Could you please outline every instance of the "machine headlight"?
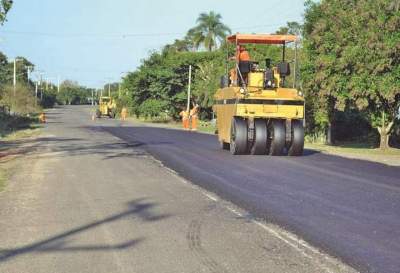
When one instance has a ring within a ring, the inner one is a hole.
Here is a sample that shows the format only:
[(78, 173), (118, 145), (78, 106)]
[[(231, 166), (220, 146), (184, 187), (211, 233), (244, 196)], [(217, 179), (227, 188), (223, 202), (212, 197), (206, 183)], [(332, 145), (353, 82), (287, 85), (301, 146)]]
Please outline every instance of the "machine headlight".
[(245, 89), (244, 88), (240, 88), (240, 90), (239, 90), (241, 94), (245, 94)]
[(302, 91), (298, 91), (298, 96), (299, 96), (303, 97), (304, 95)]

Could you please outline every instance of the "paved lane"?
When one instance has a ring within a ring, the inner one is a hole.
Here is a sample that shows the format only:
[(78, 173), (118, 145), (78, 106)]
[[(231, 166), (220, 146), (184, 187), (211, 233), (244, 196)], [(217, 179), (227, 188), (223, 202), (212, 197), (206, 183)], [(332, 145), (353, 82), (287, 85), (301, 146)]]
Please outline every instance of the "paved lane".
[[(319, 253), (275, 226), (257, 222), (247, 217), (246, 212), (177, 176), (164, 167), (144, 150), (145, 146), (133, 141), (128, 141), (131, 145), (102, 130), (102, 126), (118, 126), (119, 121), (103, 119), (92, 122), (86, 108), (70, 106), (56, 109), (48, 113), (49, 120), (39, 139), (27, 139), (13, 144), (19, 146), (26, 153), (20, 168), (0, 196), (0, 272), (15, 273), (45, 273), (49, 272), (64, 273), (76, 272), (83, 273), (133, 273), (175, 272), (194, 273), (249, 273), (272, 272), (299, 273), (355, 273), (353, 269), (324, 254)], [(171, 145), (154, 139), (155, 148), (164, 145)]]
[(135, 126), (114, 127), (109, 121), (102, 129), (126, 141), (133, 147), (143, 147), (166, 165), (188, 179), (246, 209), (256, 216), (278, 224), (300, 235), (308, 241), (340, 258), (364, 272), (379, 272), (396, 273), (400, 272), (400, 168), (362, 161), (348, 159), (307, 151), (305, 156), (296, 158), (257, 156), (233, 156), (227, 151), (220, 150), (215, 136), (169, 129)]

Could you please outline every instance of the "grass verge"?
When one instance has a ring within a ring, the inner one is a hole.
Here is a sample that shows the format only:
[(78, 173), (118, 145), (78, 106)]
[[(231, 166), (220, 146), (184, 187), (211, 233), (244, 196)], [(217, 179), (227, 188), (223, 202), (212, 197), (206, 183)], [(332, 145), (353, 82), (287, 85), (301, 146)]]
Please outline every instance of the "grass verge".
[(33, 130), (39, 128), (38, 119), (37, 115), (25, 116), (14, 115), (10, 115), (2, 113), (0, 113), (0, 139), (3, 140), (11, 135), (11, 139), (13, 136), (14, 138), (19, 137), (22, 131), (29, 134), (29, 130)]
[(33, 127), (29, 129), (15, 131), (0, 139), (3, 141), (13, 141), (25, 138), (28, 138), (33, 137), (39, 135), (41, 131), (41, 127), (39, 125), (35, 126), (31, 126)]
[(335, 145), (333, 146), (324, 144), (306, 143), (307, 148), (316, 150), (329, 153), (345, 153), (350, 154), (369, 155), (392, 156), (400, 156), (400, 149), (393, 148), (385, 149), (387, 150), (382, 150), (378, 148), (374, 148), (374, 147), (366, 143), (348, 143)]

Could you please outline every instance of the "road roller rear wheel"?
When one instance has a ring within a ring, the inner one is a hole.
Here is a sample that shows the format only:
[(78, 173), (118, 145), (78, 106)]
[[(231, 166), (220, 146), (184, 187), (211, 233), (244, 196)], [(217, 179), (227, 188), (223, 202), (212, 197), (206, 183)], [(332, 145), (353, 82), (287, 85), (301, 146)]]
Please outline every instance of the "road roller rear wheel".
[(283, 120), (271, 120), (269, 126), (268, 135), (269, 133), (269, 155), (276, 156), (278, 156), (282, 154), (286, 143), (286, 133), (285, 124)]
[(262, 119), (255, 119), (254, 122), (254, 137), (253, 144), (249, 152), (253, 155), (263, 155), (267, 153), (267, 129), (266, 120)]
[(292, 133), (291, 140), (291, 144), (288, 150), (288, 155), (291, 156), (300, 156), (303, 154), (304, 146), (304, 128), (301, 120), (293, 120), (292, 123), (292, 130), (291, 128)]
[(248, 136), (247, 127), (247, 123), (245, 119), (237, 117), (233, 117), (232, 121), (231, 130), (230, 152), (234, 155), (237, 155), (246, 153), (247, 149)]

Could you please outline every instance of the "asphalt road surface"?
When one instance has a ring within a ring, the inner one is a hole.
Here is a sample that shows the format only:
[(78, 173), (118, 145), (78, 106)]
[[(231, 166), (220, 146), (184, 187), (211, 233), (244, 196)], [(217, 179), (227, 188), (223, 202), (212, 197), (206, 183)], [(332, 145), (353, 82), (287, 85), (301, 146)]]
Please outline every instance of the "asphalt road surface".
[(215, 136), (182, 131), (135, 126), (125, 127), (103, 126), (102, 129), (120, 138), (133, 146), (140, 146), (184, 177), (245, 209), (255, 216), (280, 225), (292, 231), (313, 244), (350, 264), (362, 272), (400, 273), (400, 168), (369, 162), (349, 159), (307, 151), (303, 157), (233, 156), (227, 151), (221, 150)]
[(0, 272), (257, 272), (356, 272), (340, 260), (344, 261), (362, 272), (400, 272), (400, 169), (377, 164), (325, 155), (307, 151), (305, 156), (297, 158), (256, 156), (232, 156), (229, 152), (220, 150), (215, 136), (174, 130), (139, 126), (108, 119), (91, 121), (88, 107), (63, 107), (48, 112), (49, 121), (39, 139), (17, 143), (27, 154), (22, 168), (12, 179), (4, 192), (0, 193)]
[[(353, 269), (337, 259), (319, 251), (296, 236), (268, 222), (252, 218), (246, 211), (183, 178), (164, 166), (145, 150), (146, 146), (132, 140), (125, 141), (108, 133), (108, 129), (117, 129), (122, 122), (106, 119), (91, 121), (88, 107), (64, 107), (49, 111), (47, 124), (39, 138), (22, 140), (6, 145), (14, 145), (25, 156), (18, 161), (17, 170), (4, 191), (0, 193), (0, 273), (28, 273), (68, 273), (72, 272), (87, 273), (136, 272), (141, 273), (168, 272), (197, 273), (201, 272), (222, 273), (248, 273), (271, 272), (300, 273), (328, 272), (335, 273), (354, 273)], [(157, 141), (157, 145), (169, 145), (163, 141)]]

